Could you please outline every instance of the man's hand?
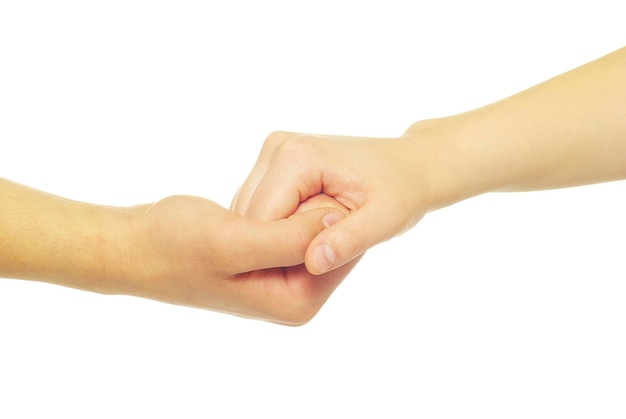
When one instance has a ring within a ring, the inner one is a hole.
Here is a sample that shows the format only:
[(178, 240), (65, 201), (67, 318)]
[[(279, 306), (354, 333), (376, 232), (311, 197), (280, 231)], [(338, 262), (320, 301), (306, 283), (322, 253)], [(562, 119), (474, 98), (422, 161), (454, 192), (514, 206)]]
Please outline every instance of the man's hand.
[(137, 295), (172, 303), (199, 307), (246, 317), (293, 325), (304, 324), (316, 314), (352, 267), (347, 267), (322, 278), (311, 275), (303, 265), (304, 255), (310, 241), (321, 231), (344, 217), (344, 210), (327, 198), (317, 198), (286, 219), (274, 221), (262, 221), (244, 217), (201, 198), (186, 196), (173, 196), (165, 199), (151, 206), (135, 208), (138, 235), (147, 239), (144, 243), (148, 255), (152, 255), (150, 264), (142, 264), (147, 270)]
[(323, 277), (312, 276), (303, 265), (305, 252), (310, 241), (324, 229), (344, 217), (347, 211), (333, 200), (322, 195), (303, 205), (297, 213), (278, 221), (262, 221), (244, 217), (202, 198), (187, 196), (171, 196), (154, 204), (123, 208), (95, 205), (68, 200), (0, 179), (0, 203), (3, 213), (0, 223), (0, 277), (36, 280), (106, 294), (126, 294), (290, 325), (304, 324), (314, 316), (350, 270), (348, 266)]

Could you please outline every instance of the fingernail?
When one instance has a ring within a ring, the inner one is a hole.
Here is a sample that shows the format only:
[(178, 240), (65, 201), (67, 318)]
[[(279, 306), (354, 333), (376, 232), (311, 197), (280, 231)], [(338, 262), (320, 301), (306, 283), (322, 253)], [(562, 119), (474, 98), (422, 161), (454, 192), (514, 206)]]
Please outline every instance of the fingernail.
[(322, 218), (322, 222), (325, 228), (327, 228), (339, 221), (342, 217), (340, 214), (336, 213), (330, 213), (326, 215)]
[(327, 244), (320, 244), (315, 248), (314, 253), (314, 263), (317, 269), (321, 273), (327, 272), (335, 262), (335, 253), (331, 247)]

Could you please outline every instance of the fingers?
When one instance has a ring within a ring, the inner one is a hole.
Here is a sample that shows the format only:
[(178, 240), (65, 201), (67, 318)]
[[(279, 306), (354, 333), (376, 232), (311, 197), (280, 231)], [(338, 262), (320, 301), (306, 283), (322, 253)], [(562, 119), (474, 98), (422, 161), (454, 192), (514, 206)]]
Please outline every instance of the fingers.
[[(250, 218), (267, 221), (277, 220), (291, 216), (311, 197), (326, 195), (333, 198), (349, 210), (350, 214), (335, 225), (319, 233), (312, 241), (306, 251), (306, 266), (310, 273), (318, 275), (341, 266), (361, 255), (369, 248), (406, 230), (408, 222), (416, 217), (411, 209), (413, 201), (406, 198), (406, 188), (401, 184), (404, 180), (404, 171), (394, 166), (397, 157), (407, 153), (400, 143), (361, 138), (343, 138), (286, 133), (278, 133), (268, 138), (258, 162), (239, 194), (236, 210)], [(403, 157), (398, 161), (407, 160)]]
[[(257, 185), (250, 199), (246, 215), (256, 219), (267, 220), (276, 220), (290, 216), (297, 208), (299, 204), (309, 196), (308, 188), (310, 172), (301, 168), (307, 163), (299, 160), (296, 156), (286, 155), (291, 153), (281, 148), (273, 157), (272, 162)], [(321, 192), (321, 185), (317, 190), (311, 194)]]
[(252, 195), (263, 177), (269, 166), (270, 162), (278, 147), (288, 138), (294, 134), (291, 133), (278, 131), (269, 135), (264, 143), (256, 162), (253, 168), (241, 187), (238, 190), (231, 204), (231, 209), (241, 215), (246, 215)]
[(342, 266), (363, 254), (368, 249), (375, 245), (391, 238), (403, 230), (402, 224), (396, 208), (379, 203), (365, 205), (318, 234), (308, 247), (305, 258), (305, 263), (308, 271), (316, 276), (330, 271)]
[(330, 208), (321, 208), (313, 210), (300, 212), (286, 219), (269, 222), (265, 222), (248, 219), (238, 229), (232, 230), (229, 238), (230, 256), (234, 256), (233, 273), (240, 273), (269, 268), (295, 266), (303, 263), (306, 251), (311, 241), (323, 230), (344, 217), (343, 212)]
[(265, 143), (262, 153), (253, 170), (238, 194), (234, 208), (239, 213), (252, 218), (268, 221), (285, 218), (294, 213), (300, 203), (312, 196), (322, 192), (322, 164), (326, 159), (321, 151), (319, 138), (306, 135), (280, 132), (271, 135)]

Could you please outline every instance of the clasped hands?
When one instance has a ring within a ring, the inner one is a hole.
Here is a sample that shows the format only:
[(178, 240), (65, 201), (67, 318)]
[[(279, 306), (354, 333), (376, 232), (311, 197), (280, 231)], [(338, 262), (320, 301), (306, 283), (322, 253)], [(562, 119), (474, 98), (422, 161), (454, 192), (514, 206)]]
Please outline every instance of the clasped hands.
[(420, 163), (412, 160), (414, 142), (407, 138), (377, 139), (311, 135), (277, 132), (267, 138), (253, 169), (233, 200), (230, 211), (202, 198), (179, 196), (170, 197), (150, 206), (134, 208), (148, 230), (142, 236), (151, 237), (150, 251), (161, 256), (157, 269), (149, 275), (151, 284), (137, 292), (142, 296), (172, 303), (193, 306), (282, 324), (299, 325), (306, 323), (315, 315), (367, 249), (404, 231), (416, 223), (426, 213), (422, 200), (415, 199), (417, 188), (412, 171)]
[(399, 137), (383, 139), (277, 132), (267, 137), (257, 161), (228, 210), (208, 200), (187, 196), (171, 196), (153, 204), (123, 208), (107, 207), (66, 200), (0, 179), (0, 276), (43, 281), (103, 293), (131, 295), (290, 325), (304, 324), (315, 315), (366, 250), (411, 228), (427, 213), (477, 195), (497, 191), (519, 191), (558, 188), (625, 179), (624, 70), (626, 66), (626, 48), (613, 53), (491, 105), (449, 117), (418, 121)]
[(100, 293), (130, 295), (289, 325), (303, 325), (315, 315), (367, 249), (402, 232), (417, 222), (426, 211), (427, 188), (415, 181), (416, 169), (425, 170), (429, 163), (418, 156), (427, 155), (411, 134), (392, 139), (376, 139), (309, 135), (279, 132), (269, 136), (263, 146), (257, 162), (228, 209), (202, 198), (190, 196), (170, 196), (155, 203), (126, 207), (113, 207), (68, 200), (0, 178), (0, 206), (4, 210), (0, 222), (0, 277), (41, 281)]

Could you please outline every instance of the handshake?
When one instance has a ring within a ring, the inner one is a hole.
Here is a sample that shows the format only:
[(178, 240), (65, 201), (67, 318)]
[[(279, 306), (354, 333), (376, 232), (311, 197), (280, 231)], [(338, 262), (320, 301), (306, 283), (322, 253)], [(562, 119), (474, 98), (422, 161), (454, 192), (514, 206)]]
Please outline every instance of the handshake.
[(155, 203), (124, 208), (96, 205), (68, 200), (0, 179), (0, 205), (4, 213), (0, 223), (0, 277), (36, 280), (102, 293), (131, 295), (290, 325), (303, 325), (315, 315), (367, 249), (410, 228), (431, 208), (436, 206), (428, 178), (422, 176), (434, 162), (433, 156), (422, 151), (427, 141), (420, 139), (420, 129), (414, 129), (399, 138), (382, 139), (308, 135), (278, 132), (269, 136), (252, 171), (228, 209), (206, 199), (190, 196), (170, 196)]
[(230, 210), (202, 198), (186, 196), (171, 196), (151, 205), (133, 207), (128, 210), (133, 220), (135, 240), (141, 240), (131, 248), (145, 252), (135, 260), (152, 261), (140, 265), (148, 270), (138, 277), (138, 285), (123, 292), (177, 304), (193, 306), (236, 315), (290, 325), (303, 325), (314, 316), (368, 248), (403, 232), (415, 224), (434, 203), (425, 182), (419, 175), (429, 163), (420, 158), (420, 141), (417, 136), (409, 134), (394, 139), (356, 138), (321, 136), (276, 132), (267, 138), (255, 166), (233, 200)]
[(120, 209), (65, 200), (0, 179), (0, 277), (31, 279), (103, 293), (127, 294), (290, 325), (302, 325), (311, 319), (368, 249), (407, 230), (419, 222), (426, 213), (477, 195), (495, 191), (519, 191), (566, 187), (626, 179), (626, 101), (626, 47), (576, 69), (493, 104), (458, 115), (415, 123), (402, 136), (384, 139), (301, 134), (278, 132), (269, 136), (252, 171), (234, 199), (230, 210), (199, 197), (171, 196), (153, 204)]

